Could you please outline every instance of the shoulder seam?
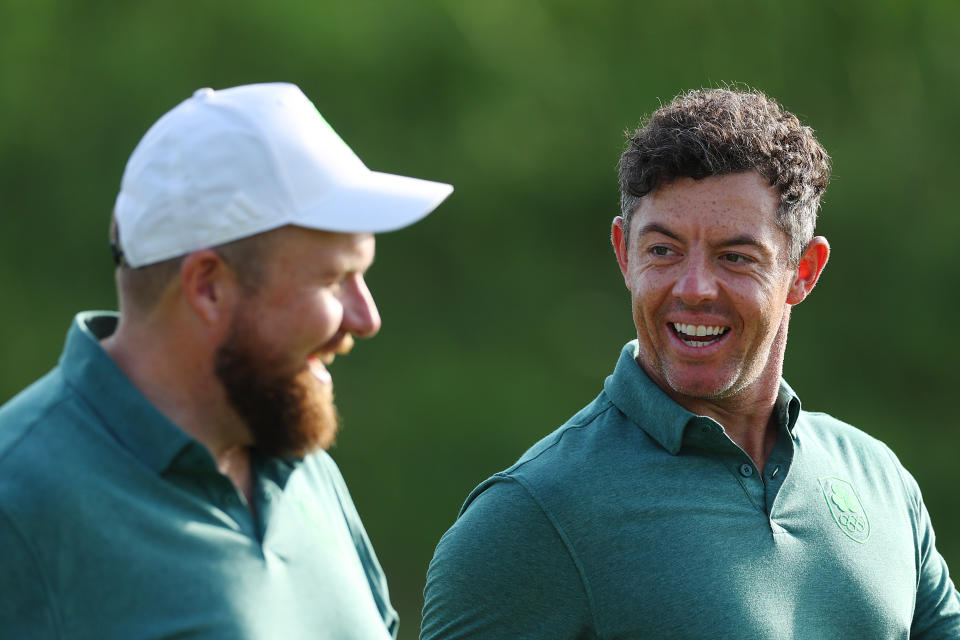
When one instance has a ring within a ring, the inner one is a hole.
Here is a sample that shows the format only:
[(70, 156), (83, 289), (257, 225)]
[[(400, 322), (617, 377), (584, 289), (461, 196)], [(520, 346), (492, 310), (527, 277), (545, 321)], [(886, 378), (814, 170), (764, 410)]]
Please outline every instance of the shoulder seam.
[[(913, 492), (905, 476), (906, 470), (890, 447), (881, 441), (880, 446), (884, 449), (895, 468), (908, 505), (913, 513), (910, 514), (910, 523), (914, 539), (916, 580), (918, 586), (923, 574), (923, 568), (928, 556), (924, 551), (922, 543), (922, 532), (924, 507), (921, 493), (916, 485), (917, 490)], [(914, 595), (914, 607), (916, 607), (917, 593), (915, 590)], [(933, 542), (935, 535), (931, 527), (930, 534)]]
[[(896, 469), (901, 486), (910, 506), (914, 509), (913, 519), (914, 531), (916, 537), (920, 536), (918, 526), (923, 508), (923, 502), (922, 495), (919, 491), (919, 487), (914, 484), (909, 483), (905, 475), (907, 471), (893, 451), (885, 443), (878, 441), (880, 445), (885, 452)], [(916, 486), (916, 490), (912, 489)]]
[(884, 443), (880, 442), (880, 444), (897, 471), (897, 475), (900, 481), (904, 493), (912, 498), (911, 502), (917, 502), (917, 496), (913, 494), (904, 477), (904, 471), (901, 464), (891, 449)]
[(16, 525), (15, 521), (8, 515), (4, 509), (0, 508), (0, 517), (7, 521), (12, 532), (21, 540), (24, 549), (26, 553), (35, 567), (45, 594), (47, 604), (56, 635), (59, 639), (63, 637), (61, 617), (55, 604), (55, 600), (52, 588), (40, 562), (37, 553), (30, 543), (29, 539), (24, 534)]
[(569, 423), (561, 427), (561, 432), (557, 438), (534, 456), (526, 460), (519, 461), (506, 470), (495, 474), (496, 476), (512, 478), (512, 474), (516, 471), (537, 459), (556, 446), (563, 438), (567, 433), (574, 429), (582, 429), (588, 426), (595, 421), (602, 415), (612, 409), (616, 409), (616, 406), (607, 398), (605, 402), (607, 406), (601, 410), (596, 412), (591, 418), (583, 422)]
[[(37, 415), (32, 419), (26, 422), (21, 433), (14, 439), (6, 449), (0, 452), (0, 463), (17, 447), (38, 424), (57, 408), (66, 402), (66, 397), (61, 396), (51, 403), (47, 405), (43, 412)], [(65, 380), (62, 380), (62, 384), (69, 389), (72, 395), (76, 395), (76, 390), (71, 387)]]
[(576, 569), (586, 596), (592, 622), (598, 638), (603, 638), (597, 618), (597, 608), (587, 579), (585, 570), (576, 554), (568, 537), (553, 516), (528, 485), (521, 478), (509, 477), (507, 479), (514, 481), (527, 493), (550, 523), (560, 538), (568, 554)]

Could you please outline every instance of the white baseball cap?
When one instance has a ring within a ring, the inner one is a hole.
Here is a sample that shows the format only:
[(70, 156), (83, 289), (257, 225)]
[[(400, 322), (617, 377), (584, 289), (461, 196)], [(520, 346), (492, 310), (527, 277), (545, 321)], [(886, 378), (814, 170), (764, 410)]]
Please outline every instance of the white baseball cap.
[(369, 170), (330, 126), (298, 87), (285, 82), (241, 86), (222, 90), (201, 89), (160, 118), (143, 137), (127, 161), (114, 211), (119, 233), (119, 248), (126, 263), (135, 268), (288, 225), (338, 232), (384, 232), (404, 227), (426, 216), (454, 190), (451, 185)]

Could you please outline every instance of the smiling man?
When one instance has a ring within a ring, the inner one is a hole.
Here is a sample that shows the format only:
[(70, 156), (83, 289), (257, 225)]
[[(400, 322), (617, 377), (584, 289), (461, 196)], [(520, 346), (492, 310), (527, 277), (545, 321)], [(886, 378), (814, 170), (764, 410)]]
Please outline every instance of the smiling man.
[(337, 430), (329, 363), (352, 348), (353, 338), (376, 334), (381, 321), (363, 276), (374, 260), (374, 233), (400, 228), (427, 215), (453, 190), (449, 185), (369, 171), (295, 85), (276, 83), (198, 92), (158, 120), (136, 147), (125, 169), (111, 227), (120, 313), (83, 312), (73, 321), (59, 366), (0, 409), (0, 543), (4, 550), (0, 623), (4, 637), (42, 639), (208, 638), (213, 639), (387, 639), (396, 636), (397, 616), (389, 601), (385, 578), (335, 463), (326, 453)]
[(915, 481), (883, 443), (825, 414), (807, 412), (781, 376), (791, 309), (811, 293), (830, 255), (827, 240), (813, 235), (816, 214), (829, 178), (829, 158), (809, 128), (760, 92), (713, 90), (685, 93), (657, 111), (632, 137), (620, 160), (621, 213), (612, 224), (613, 248), (631, 298), (637, 338), (626, 345), (601, 394), (559, 429), (532, 447), (515, 465), (483, 482), (468, 498), (454, 526), (441, 538), (428, 572), (421, 638), (684, 639), (960, 638), (960, 600), (935, 545), (932, 526)]

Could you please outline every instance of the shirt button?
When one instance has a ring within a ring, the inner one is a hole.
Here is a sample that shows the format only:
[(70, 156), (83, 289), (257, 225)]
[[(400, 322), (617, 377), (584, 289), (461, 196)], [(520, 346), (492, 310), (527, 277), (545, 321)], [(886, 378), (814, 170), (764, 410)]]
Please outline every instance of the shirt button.
[(739, 470), (742, 476), (747, 477), (751, 477), (754, 472), (753, 466), (749, 464), (745, 463), (740, 466)]

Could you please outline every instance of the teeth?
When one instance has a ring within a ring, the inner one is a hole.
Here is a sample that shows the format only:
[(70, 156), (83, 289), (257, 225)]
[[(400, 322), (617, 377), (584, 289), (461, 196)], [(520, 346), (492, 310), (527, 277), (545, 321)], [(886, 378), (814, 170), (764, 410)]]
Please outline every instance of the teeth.
[(328, 385), (332, 384), (332, 378), (329, 372), (319, 358), (310, 358), (308, 361), (308, 368), (317, 380), (324, 384)]
[(720, 326), (690, 325), (692, 324), (672, 323), (678, 333), (693, 336), (701, 337), (711, 335), (718, 336), (726, 332), (727, 328)]

